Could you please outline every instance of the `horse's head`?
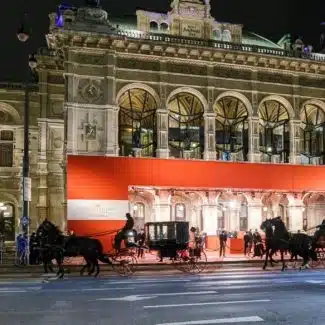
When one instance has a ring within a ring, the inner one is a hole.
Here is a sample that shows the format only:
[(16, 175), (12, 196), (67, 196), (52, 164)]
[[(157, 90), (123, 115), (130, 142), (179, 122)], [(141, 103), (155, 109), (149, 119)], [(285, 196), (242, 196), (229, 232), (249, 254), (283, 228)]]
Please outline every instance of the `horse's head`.
[(273, 225), (271, 221), (273, 219), (265, 219), (267, 220), (263, 221), (260, 227), (261, 230), (266, 233), (271, 230), (273, 231)]
[(62, 237), (61, 231), (51, 222), (46, 219), (45, 219), (38, 228), (36, 232), (36, 236), (42, 246), (47, 244), (50, 245), (56, 242), (61, 235)]

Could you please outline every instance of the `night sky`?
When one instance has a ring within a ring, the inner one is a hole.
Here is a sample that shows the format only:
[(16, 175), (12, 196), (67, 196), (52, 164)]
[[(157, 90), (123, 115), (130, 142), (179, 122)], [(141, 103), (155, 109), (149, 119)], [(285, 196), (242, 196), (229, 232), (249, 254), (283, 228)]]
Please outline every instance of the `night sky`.
[[(238, 23), (243, 24), (246, 29), (262, 35), (274, 41), (278, 41), (285, 33), (290, 33), (294, 36), (302, 36), (305, 43), (312, 44), (318, 48), (321, 29), (319, 23), (325, 19), (325, 2), (320, 0), (305, 1), (305, 6), (303, 1), (285, 0), (211, 0), (213, 16), (220, 21)], [(1, 0), (3, 17), (0, 22), (0, 30), (2, 43), (0, 67), (0, 80), (22, 81), (26, 69), (28, 54), (37, 48), (46, 44), (44, 36), (48, 30), (48, 13), (55, 11), (56, 6), (62, 1), (56, 0)], [(171, 0), (102, 0), (101, 5), (113, 16), (129, 15), (134, 13), (137, 8), (164, 12), (168, 11)], [(29, 14), (29, 22), (32, 29), (32, 36), (28, 44), (21, 44), (16, 37), (16, 33), (26, 6)], [(70, 4), (78, 7), (83, 4), (85, 0), (70, 0)], [(308, 8), (308, 4), (313, 5)]]

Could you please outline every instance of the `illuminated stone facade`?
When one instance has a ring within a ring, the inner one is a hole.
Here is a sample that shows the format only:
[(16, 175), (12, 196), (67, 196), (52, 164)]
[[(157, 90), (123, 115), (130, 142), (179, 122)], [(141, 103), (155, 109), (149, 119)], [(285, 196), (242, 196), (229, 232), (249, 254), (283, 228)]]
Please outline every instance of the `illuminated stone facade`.
[[(31, 168), (33, 192), (31, 211), (34, 226), (46, 216), (64, 228), (66, 219), (65, 196), (65, 154), (146, 157), (240, 161), (274, 163), (311, 164), (325, 164), (325, 55), (306, 52), (298, 41), (289, 49), (285, 42), (277, 44), (253, 33), (249, 33), (240, 25), (218, 22), (210, 14), (210, 1), (194, 0), (190, 1), (174, 0), (170, 11), (166, 14), (139, 10), (133, 19), (108, 19), (107, 12), (98, 7), (70, 8), (60, 6), (59, 14), (50, 14), (50, 29), (46, 36), (48, 47), (38, 52), (39, 88), (31, 95)], [(225, 214), (226, 218), (217, 226), (234, 229), (258, 227), (263, 215), (282, 215), (291, 229), (302, 229), (304, 220), (308, 220), (308, 228), (323, 219), (325, 199), (319, 194), (308, 193), (301, 197), (272, 193), (249, 194), (217, 193), (204, 200), (201, 192), (189, 193), (176, 190), (171, 202), (168, 195), (159, 194), (159, 210), (166, 210), (164, 220), (173, 219), (184, 208), (192, 223), (204, 228), (209, 226), (208, 217)], [(24, 93), (21, 87), (4, 85), (0, 91), (1, 130), (13, 130), (13, 140), (0, 140), (13, 143), (12, 165), (0, 167), (0, 201), (13, 205), (16, 219), (21, 214), (20, 183), (22, 152), (22, 121)], [(156, 196), (152, 192), (130, 193), (132, 205), (138, 203), (136, 210), (140, 218), (155, 220)]]

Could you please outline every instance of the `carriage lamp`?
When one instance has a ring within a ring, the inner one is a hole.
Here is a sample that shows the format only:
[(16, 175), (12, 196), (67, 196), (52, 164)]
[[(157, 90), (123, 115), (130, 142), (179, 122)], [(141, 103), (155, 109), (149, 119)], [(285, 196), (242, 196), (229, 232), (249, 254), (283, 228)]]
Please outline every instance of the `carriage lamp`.
[(266, 212), (267, 212), (268, 208), (267, 207), (263, 207), (263, 211)]
[(138, 210), (138, 206), (136, 205), (134, 205), (133, 210), (136, 211)]

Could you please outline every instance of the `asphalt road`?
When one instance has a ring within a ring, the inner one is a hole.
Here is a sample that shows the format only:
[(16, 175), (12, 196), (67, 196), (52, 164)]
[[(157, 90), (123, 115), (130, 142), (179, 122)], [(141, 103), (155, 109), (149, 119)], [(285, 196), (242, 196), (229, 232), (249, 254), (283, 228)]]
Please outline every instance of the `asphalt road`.
[(325, 325), (325, 270), (308, 270), (302, 271), (290, 270), (284, 273), (279, 271), (261, 271), (258, 267), (219, 272), (200, 276), (172, 275), (147, 276), (129, 278), (105, 277), (99, 279), (85, 278), (71, 278), (43, 283), (41, 279), (24, 279), (0, 280), (0, 323), (6, 325), (22, 324), (27, 325), (109, 325), (189, 325), (220, 324)]

